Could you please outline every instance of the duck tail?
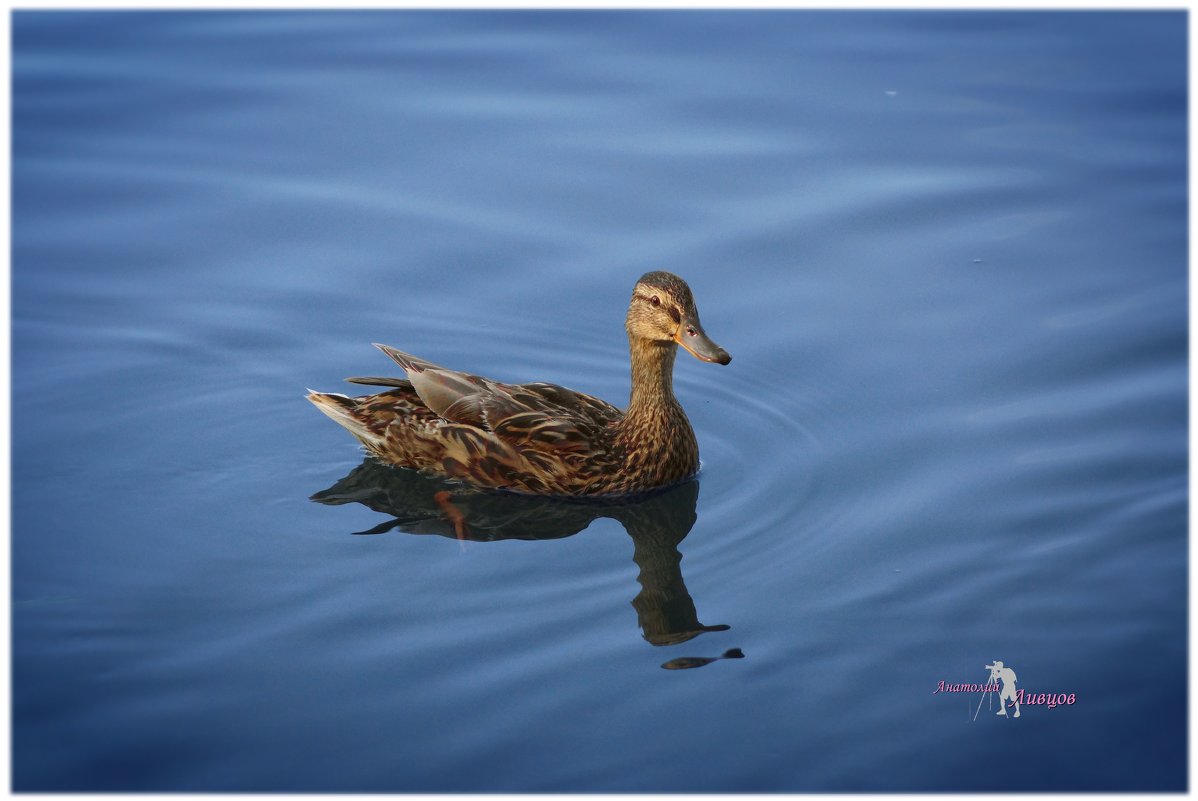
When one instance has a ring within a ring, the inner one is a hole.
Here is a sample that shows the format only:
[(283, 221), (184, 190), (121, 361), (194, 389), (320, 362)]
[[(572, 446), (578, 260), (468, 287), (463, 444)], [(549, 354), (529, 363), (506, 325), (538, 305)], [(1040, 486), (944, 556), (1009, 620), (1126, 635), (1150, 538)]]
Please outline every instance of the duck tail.
[(309, 389), (306, 398), (314, 404), (320, 411), (346, 429), (367, 447), (372, 448), (380, 444), (380, 439), (358, 412), (358, 400), (342, 394), (317, 392)]

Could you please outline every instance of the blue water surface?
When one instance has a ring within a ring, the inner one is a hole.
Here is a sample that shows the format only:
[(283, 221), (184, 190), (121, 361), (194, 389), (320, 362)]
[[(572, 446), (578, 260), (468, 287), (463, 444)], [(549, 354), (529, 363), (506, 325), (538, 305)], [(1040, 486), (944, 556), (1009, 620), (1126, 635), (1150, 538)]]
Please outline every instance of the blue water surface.
[[(1186, 13), (1182, 12), (16, 12), (13, 29), (12, 548), (13, 785), (17, 791), (1176, 791), (1186, 789), (1187, 355)], [(629, 389), (623, 317), (635, 278), (658, 268), (688, 280), (709, 334), (734, 356), (727, 368), (679, 356), (674, 383), (699, 438), (704, 467), (696, 481), (644, 501), (600, 507), (488, 498), (461, 501), (468, 527), (457, 530), (429, 483), (365, 461), (355, 442), (303, 399), (305, 387), (348, 392), (343, 376), (395, 372), (373, 341), (505, 381), (552, 381), (623, 404)], [(1073, 694), (1074, 704), (1022, 705), (1019, 719), (998, 717), (998, 696), (936, 689), (984, 681), (995, 659), (1014, 669), (1024, 692)], [(679, 657), (715, 657), (736, 646), (746, 655), (682, 671), (659, 667)]]

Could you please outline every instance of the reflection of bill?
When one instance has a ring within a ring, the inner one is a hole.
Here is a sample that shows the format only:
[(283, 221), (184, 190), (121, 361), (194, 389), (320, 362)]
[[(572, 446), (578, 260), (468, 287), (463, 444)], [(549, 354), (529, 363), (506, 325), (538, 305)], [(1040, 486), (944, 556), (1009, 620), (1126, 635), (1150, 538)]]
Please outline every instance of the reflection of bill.
[(733, 648), (724, 652), (721, 656), (713, 657), (682, 657), (671, 660), (661, 665), (662, 668), (671, 670), (690, 669), (704, 666), (723, 659), (733, 659), (744, 658), (743, 651), (739, 648)]
[(1013, 669), (1004, 666), (1003, 662), (996, 660), (993, 664), (984, 666), (990, 671), (989, 684), (995, 684), (1001, 681), (1002, 686), (999, 693), (1000, 709), (996, 714), (1000, 716), (1007, 716), (1006, 704), (1008, 700), (1013, 702), (1015, 706), (1014, 718), (1018, 718), (1020, 714), (1019, 705), (1016, 688), (1017, 677)]

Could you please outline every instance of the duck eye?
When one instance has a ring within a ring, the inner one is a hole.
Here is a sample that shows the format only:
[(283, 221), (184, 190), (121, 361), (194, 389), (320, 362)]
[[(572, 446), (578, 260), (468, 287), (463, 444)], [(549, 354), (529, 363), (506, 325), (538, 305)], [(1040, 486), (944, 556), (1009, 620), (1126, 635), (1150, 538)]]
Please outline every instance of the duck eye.
[(656, 306), (660, 306), (660, 298), (655, 295), (650, 298), (652, 305)]
[(687, 331), (688, 335), (692, 336), (696, 336), (697, 332), (693, 326), (688, 326)]

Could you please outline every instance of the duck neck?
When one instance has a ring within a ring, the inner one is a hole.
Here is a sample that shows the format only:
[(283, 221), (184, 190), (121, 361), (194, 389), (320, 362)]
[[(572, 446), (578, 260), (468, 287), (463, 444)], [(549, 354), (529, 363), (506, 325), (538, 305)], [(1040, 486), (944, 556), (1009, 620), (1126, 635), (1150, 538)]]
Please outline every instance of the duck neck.
[(615, 435), (616, 450), (623, 454), (624, 463), (616, 490), (624, 492), (637, 491), (673, 484), (695, 473), (698, 467), (698, 446), (685, 413), (672, 392), (672, 373), (677, 349), (675, 343), (643, 340), (631, 338), (631, 393), (629, 405)]
[(636, 419), (654, 418), (673, 413), (679, 406), (672, 389), (672, 376), (677, 347), (674, 342), (648, 340), (630, 337), (631, 367), (631, 388), (630, 403), (625, 416)]

